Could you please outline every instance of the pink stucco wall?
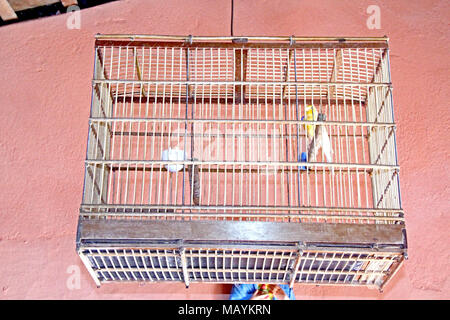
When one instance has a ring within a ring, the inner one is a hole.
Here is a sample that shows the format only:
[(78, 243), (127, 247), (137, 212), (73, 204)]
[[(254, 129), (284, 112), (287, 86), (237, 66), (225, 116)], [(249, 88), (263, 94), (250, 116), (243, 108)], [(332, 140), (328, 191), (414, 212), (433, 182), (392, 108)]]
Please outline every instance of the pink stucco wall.
[[(157, 1), (149, 0), (124, 0), (81, 11), (81, 30), (66, 29), (67, 14), (0, 27), (0, 155), (1, 188), (0, 193), (0, 299), (38, 298), (91, 299), (131, 298), (142, 299), (222, 299), (228, 296), (230, 286), (193, 284), (187, 291), (182, 284), (109, 284), (97, 289), (75, 251), (75, 234), (82, 189), (93, 61), (94, 33), (133, 33), (195, 35), (230, 35), (230, 1), (184, 0)], [(376, 299), (450, 298), (448, 218), (450, 203), (448, 159), (449, 155), (449, 39), (450, 2), (444, 0), (352, 1), (318, 0), (314, 1), (238, 0), (235, 4), (234, 35), (259, 35), (390, 36), (392, 78), (394, 86), (395, 114), (398, 125), (397, 135), (403, 207), (406, 213), (410, 258), (382, 294), (366, 288), (295, 286), (297, 299), (316, 299), (365, 298)], [(381, 30), (368, 30), (366, 7), (376, 3), (381, 9)], [(81, 273), (80, 289), (71, 290), (66, 286), (71, 265), (79, 266)]]

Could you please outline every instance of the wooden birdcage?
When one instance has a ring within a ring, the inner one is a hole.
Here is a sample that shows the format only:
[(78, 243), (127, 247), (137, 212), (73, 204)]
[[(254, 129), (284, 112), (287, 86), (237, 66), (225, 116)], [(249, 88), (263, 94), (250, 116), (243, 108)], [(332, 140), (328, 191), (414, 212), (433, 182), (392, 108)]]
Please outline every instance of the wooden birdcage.
[(95, 62), (84, 190), (77, 236), (77, 251), (97, 284), (114, 281), (184, 281), (187, 287), (192, 282), (228, 283), (270, 283), (330, 285), (360, 285), (382, 288), (397, 270), (406, 256), (406, 236), (400, 196), (395, 131), (387, 38), (203, 37), (116, 35), (97, 35), (95, 46)]

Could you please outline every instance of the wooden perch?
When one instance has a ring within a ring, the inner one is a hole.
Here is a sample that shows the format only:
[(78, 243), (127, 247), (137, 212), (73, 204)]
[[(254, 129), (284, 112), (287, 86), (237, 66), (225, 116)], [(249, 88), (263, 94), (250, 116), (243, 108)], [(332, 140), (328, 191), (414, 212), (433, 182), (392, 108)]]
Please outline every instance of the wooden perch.
[[(334, 64), (331, 77), (330, 80), (330, 82), (336, 82), (339, 71), (339, 70), (342, 66), (343, 59), (342, 56), (342, 49), (337, 49), (336, 52)], [(334, 99), (335, 97), (336, 90), (336, 86), (330, 86), (330, 99)]]
[(8, 1), (4, 0), (0, 0), (0, 17), (1, 17), (3, 21), (13, 20), (18, 18), (14, 10), (11, 6)]
[(61, 3), (66, 7), (73, 5), (78, 5), (78, 4), (77, 0), (61, 0)]

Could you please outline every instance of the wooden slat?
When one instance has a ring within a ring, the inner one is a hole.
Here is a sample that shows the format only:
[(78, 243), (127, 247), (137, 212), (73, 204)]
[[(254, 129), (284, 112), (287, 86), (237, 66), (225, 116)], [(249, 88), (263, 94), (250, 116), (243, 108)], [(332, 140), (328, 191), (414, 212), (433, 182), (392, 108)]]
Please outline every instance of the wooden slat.
[[(289, 81), (289, 79), (290, 67), (293, 54), (293, 50), (289, 50), (288, 58), (286, 62), (285, 68), (284, 81)], [(285, 98), (286, 96), (286, 91), (287, 85), (284, 85), (282, 89), (282, 97)]]
[(287, 242), (297, 242), (344, 244), (390, 244), (403, 245), (402, 232), (404, 226), (393, 224), (323, 224), (315, 223), (307, 224), (247, 221), (174, 221), (152, 220), (116, 220), (86, 219), (80, 218), (79, 231), (80, 240), (86, 239), (93, 240), (103, 240), (107, 239), (116, 240), (122, 239), (133, 240), (177, 240), (182, 239), (188, 241), (240, 241)]
[(48, 5), (54, 4), (60, 2), (66, 7), (73, 5), (78, 5), (78, 4), (77, 0), (0, 0), (0, 9), (1, 7), (1, 3), (4, 2), (9, 3), (10, 7), (13, 11), (20, 11)]
[(66, 7), (73, 5), (78, 5), (78, 4), (77, 0), (61, 0), (62, 4)]
[(9, 1), (4, 0), (0, 0), (0, 17), (5, 21), (16, 19), (18, 18), (15, 12), (8, 2)]
[(131, 46), (142, 47), (142, 46), (150, 48), (157, 47), (177, 48), (181, 47), (216, 48), (242, 48), (244, 49), (255, 48), (318, 48), (330, 49), (337, 48), (335, 49), (354, 48), (388, 48), (387, 42), (368, 42), (364, 43), (350, 42), (302, 42), (291, 44), (287, 43), (265, 42), (256, 43), (256, 42), (241, 43), (215, 42), (193, 42), (193, 43), (177, 41), (169, 42), (153, 40), (153, 41), (140, 40), (104, 39), (96, 39), (95, 43), (97, 47), (106, 46)]
[[(189, 103), (202, 103), (202, 96), (193, 96), (193, 85), (189, 85), (189, 99), (187, 99), (183, 96), (179, 97), (177, 92), (176, 97), (172, 96), (156, 96), (161, 95), (160, 93), (156, 94), (151, 92), (152, 96), (146, 96), (145, 98), (145, 102), (152, 103), (169, 103), (172, 101), (182, 104)], [(283, 103), (295, 105), (296, 101), (301, 101), (302, 103), (319, 105), (324, 103), (328, 100), (325, 97), (312, 99), (303, 95), (296, 100), (295, 97), (281, 99), (278, 97), (273, 98), (273, 96), (265, 96), (261, 94), (259, 97), (259, 101), (263, 101), (269, 104), (279, 104)], [(142, 103), (144, 99), (136, 94), (131, 97), (130, 95), (123, 96), (123, 94), (119, 94), (115, 99), (117, 104), (126, 103)], [(213, 104), (221, 103), (222, 104), (233, 104), (235, 101), (233, 97), (222, 97), (213, 96), (203, 100)], [(343, 104), (360, 103), (360, 101), (356, 99), (346, 99), (338, 98), (331, 101), (332, 103)], [(240, 103), (245, 104), (256, 104), (257, 100), (256, 96), (248, 97), (248, 95), (244, 101)], [(365, 107), (365, 101), (362, 101), (360, 106)], [(116, 93), (111, 90), (111, 94), (113, 95)]]
[(48, 5), (60, 2), (60, 0), (8, 0), (13, 10), (18, 11), (34, 8), (36, 7)]
[[(237, 49), (235, 52), (235, 60), (234, 65), (235, 63), (234, 77), (235, 81), (246, 81), (247, 61), (248, 50), (241, 49)], [(245, 95), (245, 86), (241, 85), (236, 85), (235, 88), (236, 103), (244, 103)]]
[[(342, 66), (343, 59), (342, 58), (342, 49), (338, 49), (336, 52), (335, 60), (331, 77), (330, 82), (336, 82), (339, 71)], [(332, 100), (335, 98), (335, 92), (336, 88), (337, 87), (333, 86), (329, 89), (331, 90), (330, 97)]]
[(291, 44), (297, 42), (320, 41), (349, 42), (359, 42), (361, 43), (371, 41), (387, 42), (390, 38), (386, 37), (307, 37), (285, 36), (248, 36), (244, 37), (228, 36), (197, 36), (163, 35), (133, 34), (97, 34), (95, 39), (137, 39), (141, 40), (146, 39), (154, 40), (155, 39), (169, 41), (185, 41), (189, 40), (198, 41), (232, 41), (236, 43), (246, 43), (243, 39), (250, 41), (285, 41)]

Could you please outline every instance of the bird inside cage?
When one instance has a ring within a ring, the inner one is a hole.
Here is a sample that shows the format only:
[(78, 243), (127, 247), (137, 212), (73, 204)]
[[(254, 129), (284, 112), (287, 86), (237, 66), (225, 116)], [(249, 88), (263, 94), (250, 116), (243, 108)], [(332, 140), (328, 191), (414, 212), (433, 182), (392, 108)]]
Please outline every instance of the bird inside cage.
[[(324, 124), (320, 124), (315, 127), (314, 135), (309, 144), (308, 149), (308, 157), (309, 161), (316, 161), (317, 155), (320, 148), (322, 148), (322, 153), (326, 158), (328, 162), (332, 162), (332, 152), (330, 139), (326, 128)], [(325, 121), (326, 119), (325, 114), (319, 113), (317, 121)]]
[[(305, 126), (306, 132), (308, 138), (308, 142), (307, 159), (312, 162), (316, 161), (317, 155), (320, 148), (322, 148), (322, 153), (326, 158), (328, 162), (332, 162), (332, 153), (331, 142), (325, 125), (321, 124), (309, 124)], [(319, 113), (313, 105), (306, 106), (306, 118), (302, 116), (302, 120), (313, 121), (326, 121), (326, 115), (323, 113)]]
[[(305, 110), (306, 118), (304, 115), (301, 120), (313, 121), (317, 121), (318, 116), (318, 112), (316, 108), (314, 106), (310, 105), (308, 105)], [(315, 131), (315, 127), (317, 127), (313, 124), (309, 125), (305, 125), (305, 127), (307, 134), (308, 139), (312, 139), (314, 137)]]

